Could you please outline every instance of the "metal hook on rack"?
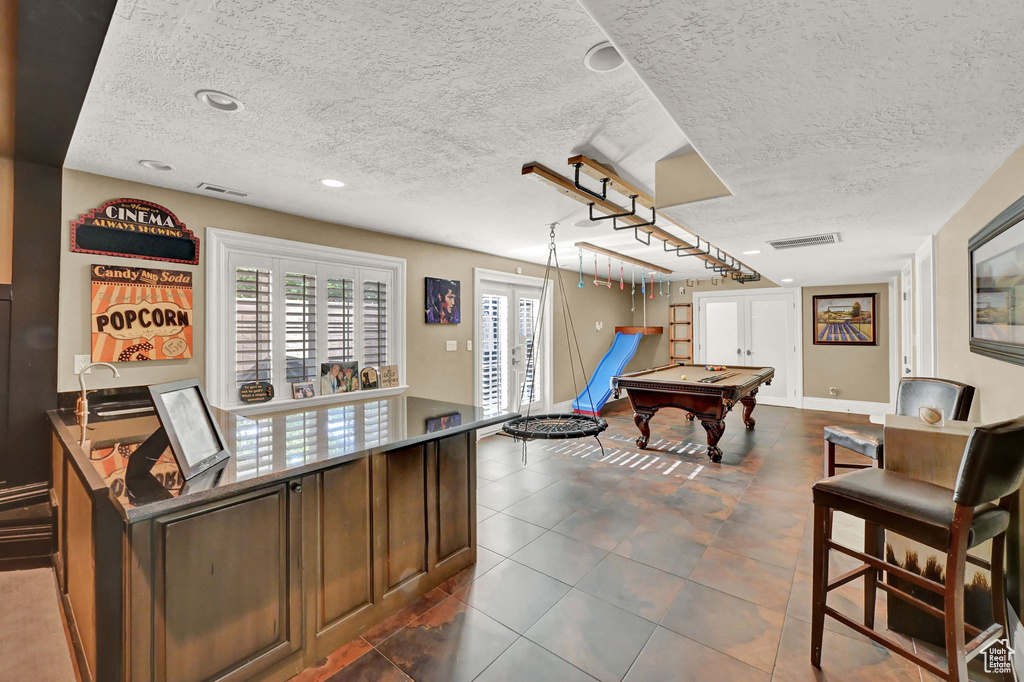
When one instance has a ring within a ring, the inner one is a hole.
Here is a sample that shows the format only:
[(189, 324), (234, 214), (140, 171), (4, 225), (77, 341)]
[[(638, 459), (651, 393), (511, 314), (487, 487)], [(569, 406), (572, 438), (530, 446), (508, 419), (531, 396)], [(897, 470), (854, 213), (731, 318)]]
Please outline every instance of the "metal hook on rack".
[(580, 182), (580, 171), (583, 164), (581, 163), (577, 163), (573, 164), (575, 168), (575, 182), (574, 182), (576, 189), (601, 200), (606, 200), (607, 196), (607, 187), (610, 180), (609, 178), (603, 178), (599, 181), (602, 183), (602, 192), (599, 194), (583, 186)]

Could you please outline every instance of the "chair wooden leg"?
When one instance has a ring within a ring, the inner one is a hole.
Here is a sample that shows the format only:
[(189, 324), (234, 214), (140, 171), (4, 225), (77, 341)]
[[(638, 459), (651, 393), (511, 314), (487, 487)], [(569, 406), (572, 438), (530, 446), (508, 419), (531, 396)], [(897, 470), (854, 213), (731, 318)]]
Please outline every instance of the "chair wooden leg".
[(835, 475), (836, 445), (830, 441), (824, 440), (824, 473), (826, 478)]
[[(874, 629), (876, 597), (877, 593), (877, 583), (879, 576), (879, 572), (875, 570), (870, 570), (865, 573), (864, 594), (864, 625), (869, 628)], [(864, 552), (871, 557), (881, 558), (879, 551), (879, 543), (880, 527), (875, 524), (865, 521), (864, 536)]]
[[(995, 622), (1003, 627), (1003, 637), (1009, 639), (1007, 620), (1004, 570), (1006, 542), (1006, 534), (1003, 533), (993, 539), (991, 551), (991, 568), (990, 575), (992, 583), (991, 587), (992, 607)], [(1006, 682), (1013, 682), (1013, 673), (1004, 673), (1003, 678)]]
[(966, 660), (966, 647), (964, 623), (964, 585), (967, 543), (973, 510), (958, 506), (954, 518), (946, 562), (944, 601), (944, 621), (947, 662), (950, 682), (969, 682)]
[(831, 535), (828, 522), (832, 510), (828, 507), (815, 504), (813, 520), (813, 552), (812, 597), (811, 646), (811, 662), (814, 667), (820, 668), (824, 625), (824, 608), (827, 596), (828, 572), (828, 551), (825, 541)]

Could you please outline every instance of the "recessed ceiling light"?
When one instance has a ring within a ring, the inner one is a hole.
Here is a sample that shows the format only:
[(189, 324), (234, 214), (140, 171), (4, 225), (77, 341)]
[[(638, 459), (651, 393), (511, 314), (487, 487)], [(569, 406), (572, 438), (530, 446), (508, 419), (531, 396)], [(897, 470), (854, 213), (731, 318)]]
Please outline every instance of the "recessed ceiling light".
[(174, 167), (167, 163), (155, 160), (140, 160), (139, 164), (144, 167), (152, 170), (161, 171), (170, 171), (174, 169)]
[(759, 250), (750, 250), (742, 252), (742, 255), (753, 255), (761, 253), (761, 251)]
[(577, 227), (586, 228), (590, 228), (599, 226), (602, 224), (598, 221), (586, 219), (584, 219), (576, 222), (573, 224)]
[(786, 283), (794, 281), (793, 278), (784, 278), (779, 280), (781, 281), (779, 282)]
[(227, 112), (236, 112), (244, 109), (243, 103), (236, 98), (226, 93), (212, 90), (201, 90), (195, 93), (196, 98), (201, 102), (217, 110)]
[(327, 187), (334, 188), (340, 188), (345, 186), (345, 183), (339, 180), (327, 178), (324, 178), (319, 180), (321, 184)]
[(592, 47), (586, 54), (584, 59), (584, 63), (587, 68), (596, 72), (609, 72), (615, 70), (624, 64), (624, 59), (615, 47), (609, 42), (602, 42)]

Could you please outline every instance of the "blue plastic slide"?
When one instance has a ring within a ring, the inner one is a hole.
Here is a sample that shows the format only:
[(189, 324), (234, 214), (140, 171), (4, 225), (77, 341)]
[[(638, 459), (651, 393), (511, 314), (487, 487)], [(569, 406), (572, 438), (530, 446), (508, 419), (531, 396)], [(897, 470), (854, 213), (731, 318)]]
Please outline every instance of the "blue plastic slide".
[(602, 359), (591, 377), (588, 385), (573, 402), (573, 410), (577, 413), (597, 416), (612, 394), (611, 381), (612, 377), (621, 374), (623, 370), (636, 351), (641, 338), (642, 334), (627, 335), (620, 332), (616, 332), (611, 348)]

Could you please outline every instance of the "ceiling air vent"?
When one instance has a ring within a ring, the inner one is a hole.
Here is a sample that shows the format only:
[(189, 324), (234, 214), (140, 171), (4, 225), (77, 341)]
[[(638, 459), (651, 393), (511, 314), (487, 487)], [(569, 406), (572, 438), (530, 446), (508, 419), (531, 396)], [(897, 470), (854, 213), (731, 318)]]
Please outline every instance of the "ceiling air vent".
[(207, 183), (202, 183), (197, 186), (200, 189), (211, 193), (235, 197), (242, 198), (247, 197), (250, 193), (242, 191), (228, 188)]
[(768, 241), (766, 243), (777, 250), (801, 247), (818, 246), (839, 243), (839, 233), (829, 233), (817, 235), (788, 238)]

